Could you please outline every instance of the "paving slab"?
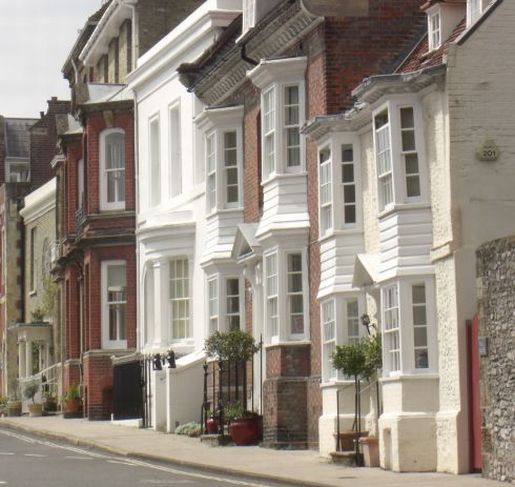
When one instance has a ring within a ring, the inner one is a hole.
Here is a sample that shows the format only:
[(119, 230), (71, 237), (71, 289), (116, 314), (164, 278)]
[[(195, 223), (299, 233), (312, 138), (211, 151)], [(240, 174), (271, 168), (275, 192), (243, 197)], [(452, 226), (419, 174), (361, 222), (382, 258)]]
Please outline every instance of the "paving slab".
[(506, 487), (506, 483), (487, 480), (476, 474), (458, 475), (435, 473), (396, 473), (376, 468), (356, 468), (333, 464), (313, 451), (274, 450), (260, 447), (238, 447), (234, 446), (214, 447), (201, 443), (199, 439), (112, 424), (108, 422), (90, 421), (83, 419), (66, 419), (56, 417), (38, 417), (0, 418), (0, 427), (8, 428), (44, 436), (50, 439), (66, 441), (76, 445), (99, 448), (116, 454), (153, 460), (222, 473), (234, 474), (257, 479), (317, 487), (412, 487)]

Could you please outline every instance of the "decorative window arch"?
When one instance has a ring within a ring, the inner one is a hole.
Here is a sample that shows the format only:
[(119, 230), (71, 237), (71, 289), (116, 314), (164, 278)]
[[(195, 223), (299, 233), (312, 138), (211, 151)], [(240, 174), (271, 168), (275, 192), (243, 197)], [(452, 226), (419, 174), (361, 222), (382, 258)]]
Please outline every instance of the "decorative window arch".
[(122, 129), (117, 128), (104, 130), (100, 135), (100, 210), (116, 210), (125, 209), (125, 133)]

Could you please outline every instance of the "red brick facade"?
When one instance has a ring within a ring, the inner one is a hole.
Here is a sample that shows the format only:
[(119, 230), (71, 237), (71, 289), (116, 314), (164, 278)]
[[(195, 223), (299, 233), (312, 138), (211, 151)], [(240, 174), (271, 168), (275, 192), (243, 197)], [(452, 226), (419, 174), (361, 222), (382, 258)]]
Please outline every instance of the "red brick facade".
[[(62, 142), (66, 159), (58, 169), (58, 213), (62, 221), (61, 228), (64, 245), (61, 261), (64, 286), (65, 328), (65, 389), (72, 383), (81, 383), (85, 415), (92, 420), (109, 418), (112, 411), (112, 398), (113, 376), (111, 356), (136, 348), (136, 262), (134, 238), (135, 216), (135, 186), (134, 143), (132, 102), (122, 102), (99, 108), (93, 111), (84, 110), (81, 121), (84, 128), (83, 135), (63, 135)], [(124, 261), (126, 265), (126, 290), (125, 323), (127, 335), (127, 350), (106, 349), (102, 341), (102, 262), (114, 260)], [(110, 128), (123, 129), (125, 137), (125, 210), (100, 211), (100, 180), (102, 176), (100, 165), (100, 143), (102, 131)], [(84, 206), (80, 210), (78, 202), (78, 161), (84, 158)]]

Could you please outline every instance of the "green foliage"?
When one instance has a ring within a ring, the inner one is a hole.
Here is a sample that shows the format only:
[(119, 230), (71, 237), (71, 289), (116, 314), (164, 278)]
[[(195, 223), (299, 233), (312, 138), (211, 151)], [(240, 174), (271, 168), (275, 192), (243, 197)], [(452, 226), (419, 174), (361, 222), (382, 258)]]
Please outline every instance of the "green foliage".
[(215, 331), (205, 342), (205, 349), (208, 356), (220, 360), (226, 360), (238, 362), (249, 360), (253, 354), (257, 352), (259, 348), (254, 339), (249, 333), (238, 330), (234, 330), (227, 332), (223, 332)]
[(43, 321), (45, 317), (45, 313), (42, 308), (38, 307), (31, 311), (31, 322), (34, 323), (39, 323)]
[(250, 417), (257, 416), (257, 413), (247, 410), (243, 406), (240, 401), (236, 401), (226, 405), (224, 408), (224, 420), (230, 422), (236, 418), (245, 417)]
[(45, 316), (53, 313), (55, 309), (56, 303), (56, 299), (58, 291), (58, 285), (50, 276), (46, 276), (43, 281), (43, 294), (41, 300), (41, 309)]
[(34, 404), (34, 398), (39, 389), (40, 385), (37, 381), (34, 380), (29, 382), (25, 385), (23, 392), (25, 399), (30, 399)]
[(70, 386), (66, 392), (63, 397), (64, 400), (67, 400), (80, 399), (81, 395), (80, 394), (80, 390), (77, 384), (76, 385), (75, 383), (70, 385)]
[(0, 395), (0, 408), (3, 408), (7, 406), (7, 403), (8, 401), (6, 397)]
[(178, 426), (175, 431), (175, 434), (182, 435), (184, 435), (192, 437), (197, 437), (201, 435), (202, 429), (201, 425), (198, 423), (194, 422), (190, 422), (190, 423), (183, 424)]
[(357, 342), (338, 346), (337, 345), (332, 357), (334, 367), (339, 370), (348, 375), (369, 380), (375, 376), (378, 369), (382, 367), (381, 352), (381, 337), (379, 333), (374, 335), (365, 337)]

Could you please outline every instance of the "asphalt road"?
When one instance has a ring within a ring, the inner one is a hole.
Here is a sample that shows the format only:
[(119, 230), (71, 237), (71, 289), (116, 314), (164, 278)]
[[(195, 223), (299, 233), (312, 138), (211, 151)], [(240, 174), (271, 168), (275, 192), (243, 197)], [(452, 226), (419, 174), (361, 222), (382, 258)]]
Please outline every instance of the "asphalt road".
[(178, 486), (195, 487), (200, 486), (211, 487), (279, 487), (278, 484), (264, 483), (254, 480), (242, 479), (166, 465), (117, 456), (90, 449), (72, 446), (22, 434), (0, 428), (0, 486), (23, 487), (88, 487), (121, 486), (125, 487), (136, 486)]

